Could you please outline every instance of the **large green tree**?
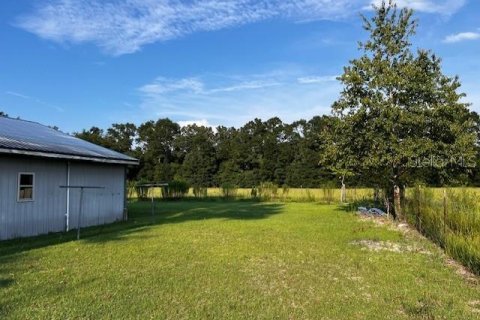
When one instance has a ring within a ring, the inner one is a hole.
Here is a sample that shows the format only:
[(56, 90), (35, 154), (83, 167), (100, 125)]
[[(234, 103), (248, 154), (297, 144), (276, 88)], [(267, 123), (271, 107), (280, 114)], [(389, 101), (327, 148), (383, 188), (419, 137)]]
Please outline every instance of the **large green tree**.
[(301, 120), (293, 123), (289, 126), (292, 130), (291, 137), (288, 139), (290, 142), (287, 147), (293, 152), (291, 161), (286, 161), (287, 167), (287, 177), (286, 184), (293, 187), (318, 187), (322, 185), (330, 184), (332, 177), (331, 163), (327, 165), (322, 161), (320, 165), (318, 159), (318, 154), (324, 155), (329, 135), (327, 135), (331, 130), (329, 129), (334, 123), (335, 118), (328, 116), (316, 116), (308, 121)]
[(181, 129), (181, 135), (177, 142), (178, 149), (182, 159), (182, 167), (180, 173), (183, 179), (185, 179), (192, 187), (209, 187), (214, 185), (214, 176), (217, 169), (217, 164), (215, 156), (215, 141), (214, 137), (215, 135), (211, 127), (199, 126), (195, 124), (186, 126)]
[(218, 169), (215, 176), (215, 181), (216, 185), (239, 185), (241, 178), (241, 171), (239, 161), (239, 150), (237, 146), (238, 139), (237, 141), (238, 130), (233, 127), (228, 128), (223, 126), (219, 126), (216, 128), (215, 141), (216, 160)]
[(110, 148), (110, 144), (105, 137), (105, 135), (104, 130), (94, 126), (87, 130), (83, 129), (81, 132), (77, 132), (73, 135), (83, 140), (102, 146), (109, 148)]
[[(425, 50), (413, 51), (410, 39), (415, 33), (417, 21), (412, 18), (412, 10), (399, 8), (390, 0), (374, 7), (374, 16), (370, 19), (364, 18), (364, 27), (370, 36), (368, 40), (358, 45), (363, 52), (360, 58), (351, 60), (340, 79), (343, 85), (340, 99), (333, 104), (333, 112), (340, 120), (333, 144), (339, 152), (336, 160), (342, 168), (369, 177), (371, 181), (379, 184), (386, 189), (397, 217), (402, 219), (401, 197), (403, 186), (418, 178), (418, 170), (427, 166), (442, 173), (443, 177), (450, 177), (465, 169), (460, 159), (474, 159), (476, 155), (475, 145), (476, 141), (475, 123), (466, 103), (461, 102), (463, 94), (458, 92), (460, 83), (457, 77), (448, 77), (442, 73), (441, 61), (435, 54)], [(426, 159), (435, 159), (427, 164)]]
[(140, 159), (140, 169), (138, 178), (148, 181), (171, 181), (174, 177), (178, 170), (176, 142), (180, 135), (180, 126), (176, 123), (168, 119), (160, 119), (156, 121), (149, 121), (142, 124), (138, 127), (137, 147), (136, 150)]
[(135, 125), (131, 123), (119, 124), (116, 123), (106, 130), (105, 139), (112, 149), (122, 153), (128, 154), (132, 153), (133, 146), (137, 133), (137, 129)]

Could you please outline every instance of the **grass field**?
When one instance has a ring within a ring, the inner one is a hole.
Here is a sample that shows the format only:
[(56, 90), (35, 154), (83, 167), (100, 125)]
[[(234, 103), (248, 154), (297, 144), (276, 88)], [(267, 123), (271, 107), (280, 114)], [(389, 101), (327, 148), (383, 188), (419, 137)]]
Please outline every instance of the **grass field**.
[[(283, 188), (279, 187), (275, 195), (269, 200), (285, 202), (323, 202), (336, 203), (340, 201), (340, 196), (341, 192), (339, 188)], [(348, 188), (346, 191), (346, 199), (351, 202), (360, 201), (364, 199), (372, 199), (374, 193), (373, 189), (365, 188)], [(248, 199), (252, 198), (250, 188), (237, 188), (235, 194), (235, 199)], [(216, 198), (223, 197), (222, 188), (207, 188), (207, 197)], [(151, 188), (149, 191), (149, 198), (152, 194), (156, 198), (161, 198), (162, 196), (161, 188)], [(137, 194), (134, 188), (130, 188), (128, 193), (130, 198), (135, 199)], [(190, 198), (194, 198), (193, 188), (190, 188), (186, 197)]]
[[(284, 202), (323, 202), (338, 203), (340, 200), (341, 188), (288, 188), (286, 189), (279, 187), (275, 196), (272, 200)], [(346, 188), (346, 202), (354, 202), (373, 199), (375, 191), (371, 188)], [(251, 188), (237, 188), (235, 198), (240, 199), (251, 199)], [(207, 197), (218, 198), (223, 197), (222, 188), (207, 188)], [(476, 194), (480, 196), (480, 188), (462, 188), (447, 188), (450, 190), (461, 192), (465, 191)], [(155, 198), (162, 198), (161, 188), (150, 188), (147, 196), (151, 197), (152, 193)], [(429, 188), (435, 196), (441, 199), (445, 188)], [(135, 199), (137, 195), (134, 188), (129, 188), (128, 194), (130, 198)], [(407, 197), (411, 196), (416, 188), (411, 187), (406, 190)], [(193, 188), (190, 188), (186, 197), (190, 198), (194, 198)]]
[[(75, 242), (73, 233), (0, 243), (0, 319), (101, 319), (151, 318), (160, 319), (391, 319), (478, 319), (480, 315), (480, 285), (467, 281), (446, 264), (441, 251), (428, 241), (416, 236), (406, 236), (397, 231), (362, 220), (338, 207), (311, 203), (263, 203), (248, 201), (185, 201), (181, 202), (159, 202), (154, 218), (150, 214), (150, 203), (131, 203), (129, 222), (85, 230), (83, 240)], [(388, 250), (373, 251), (361, 245), (365, 243), (389, 244)]]

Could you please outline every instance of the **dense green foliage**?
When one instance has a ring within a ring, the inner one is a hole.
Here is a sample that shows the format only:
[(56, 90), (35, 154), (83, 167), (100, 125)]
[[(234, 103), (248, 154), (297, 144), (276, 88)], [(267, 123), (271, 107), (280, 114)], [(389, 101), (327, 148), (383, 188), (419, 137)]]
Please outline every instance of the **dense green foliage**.
[(228, 185), (251, 188), (263, 182), (271, 182), (280, 186), (286, 185), (294, 187), (317, 187), (335, 179), (334, 174), (319, 163), (319, 154), (325, 146), (324, 132), (333, 118), (324, 115), (307, 121), (301, 120), (288, 125), (276, 117), (266, 121), (256, 119), (237, 129), (220, 126), (214, 129), (202, 126), (190, 125), (182, 128), (176, 123), (168, 119), (145, 122), (137, 128), (132, 124), (115, 124), (105, 132), (97, 127), (75, 134), (81, 138), (139, 158), (141, 167), (130, 171), (130, 177), (135, 180), (154, 182), (167, 182), (176, 179), (184, 180), (194, 187), (206, 187)]
[[(187, 182), (180, 180), (173, 180), (168, 183), (168, 186), (163, 189), (166, 198), (178, 199), (183, 197), (188, 193), (190, 188)], [(196, 195), (200, 195), (200, 193), (198, 190)]]
[(222, 195), (223, 197), (231, 199), (236, 197), (237, 195), (238, 189), (235, 185), (228, 183), (224, 183), (223, 185), (222, 183), (221, 189)]
[(465, 95), (458, 92), (460, 85), (458, 78), (445, 76), (442, 72), (441, 60), (434, 54), (426, 50), (420, 49), (414, 52), (409, 38), (415, 34), (417, 23), (412, 17), (412, 10), (406, 9), (398, 10), (391, 0), (388, 4), (383, 1), (375, 10), (375, 15), (370, 19), (364, 18), (364, 28), (369, 34), (369, 38), (358, 46), (363, 54), (349, 63), (340, 79), (344, 88), (339, 99), (333, 106), (334, 113), (340, 120), (336, 129), (331, 160), (342, 165), (343, 169), (365, 176), (369, 176), (370, 181), (389, 191), (388, 196), (392, 198), (395, 193), (395, 214), (401, 215), (400, 197), (404, 186), (410, 183), (434, 178), (439, 184), (465, 180), (467, 173), (476, 165), (478, 130), (477, 118), (460, 99)]
[[(234, 128), (219, 127), (215, 129), (193, 125), (182, 128), (170, 119), (161, 119), (156, 122), (147, 122), (125, 135), (118, 146), (110, 139), (111, 135), (92, 128), (89, 132), (93, 134), (78, 133), (79, 137), (128, 154), (140, 159), (140, 167), (130, 169), (130, 179), (152, 182), (167, 182), (176, 179), (187, 181), (190, 186), (208, 187), (228, 184), (245, 188), (257, 187), (263, 182), (271, 182), (279, 186), (302, 187), (306, 188), (330, 186), (340, 187), (339, 177), (343, 174), (341, 156), (344, 152), (338, 152), (334, 159), (331, 153), (331, 133), (338, 120), (328, 116), (322, 116), (306, 121), (302, 121), (286, 124), (275, 118), (265, 121), (255, 120), (238, 129)], [(458, 175), (456, 181), (448, 180), (430, 167), (415, 169), (417, 180), (436, 186), (448, 183), (455, 185), (479, 185), (480, 175), (478, 168), (473, 168)], [(351, 169), (356, 175), (349, 175), (348, 170), (346, 182), (348, 186), (372, 186), (379, 185), (370, 172)], [(123, 147), (130, 142), (130, 147)]]
[[(288, 204), (241, 201), (179, 201), (159, 203), (153, 218), (149, 201), (130, 204), (130, 222), (88, 229), (83, 232), (84, 239), (76, 242), (74, 232), (0, 243), (0, 319), (299, 319), (478, 319), (480, 287), (468, 283), (446, 264), (442, 252), (423, 238), (409, 237), (385, 227), (362, 221), (334, 206), (294, 203)], [(372, 251), (355, 243), (362, 240), (380, 243), (384, 241), (414, 250), (397, 252), (388, 250)]]

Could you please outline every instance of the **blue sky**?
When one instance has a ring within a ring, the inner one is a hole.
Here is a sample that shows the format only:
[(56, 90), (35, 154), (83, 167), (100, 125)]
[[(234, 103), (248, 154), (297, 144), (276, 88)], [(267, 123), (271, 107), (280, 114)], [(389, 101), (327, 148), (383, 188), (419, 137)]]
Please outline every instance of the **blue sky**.
[[(371, 0), (228, 0), (103, 0), (23, 0), (0, 2), (0, 109), (13, 116), (59, 126), (63, 131), (71, 132), (94, 126), (105, 128), (115, 122), (133, 122), (137, 124), (147, 120), (168, 117), (183, 124), (194, 122), (210, 125), (239, 126), (256, 117), (266, 119), (276, 115), (288, 122), (330, 112), (331, 103), (338, 97), (341, 87), (335, 79), (349, 60), (358, 56), (357, 41), (365, 38), (358, 13), (369, 15)], [(398, 0), (399, 6), (413, 6), (421, 23), (414, 41), (414, 46), (431, 49), (443, 58), (444, 71), (450, 75), (459, 75), (469, 102), (473, 103), (472, 109), (480, 112), (480, 0)]]

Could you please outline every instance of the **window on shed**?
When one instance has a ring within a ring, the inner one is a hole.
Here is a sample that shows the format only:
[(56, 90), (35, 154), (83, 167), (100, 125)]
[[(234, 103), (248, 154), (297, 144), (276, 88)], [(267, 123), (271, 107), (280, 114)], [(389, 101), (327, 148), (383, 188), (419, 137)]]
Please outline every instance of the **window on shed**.
[(18, 184), (18, 201), (33, 201), (34, 199), (34, 173), (19, 173)]

